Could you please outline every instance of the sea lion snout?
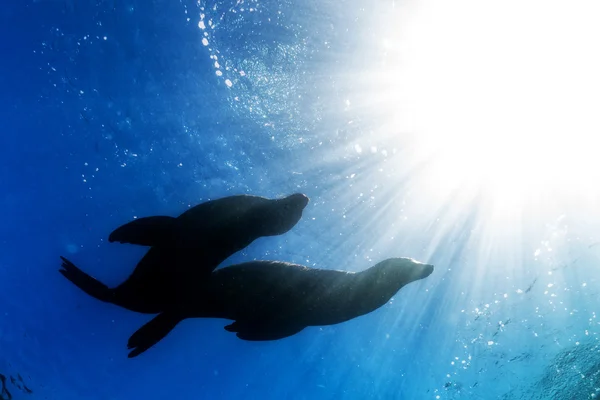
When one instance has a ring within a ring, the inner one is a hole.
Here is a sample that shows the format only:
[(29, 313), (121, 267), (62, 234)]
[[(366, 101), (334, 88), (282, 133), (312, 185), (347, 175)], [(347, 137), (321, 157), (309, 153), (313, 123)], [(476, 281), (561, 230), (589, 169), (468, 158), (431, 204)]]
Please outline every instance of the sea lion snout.
[(308, 204), (310, 200), (309, 200), (308, 196), (305, 195), (301, 193), (296, 193), (289, 196), (289, 200), (295, 204), (297, 204), (301, 209), (305, 208)]
[(300, 221), (304, 209), (310, 200), (306, 195), (300, 193), (296, 193), (288, 196), (271, 201), (267, 207), (262, 207), (255, 215), (259, 224), (263, 230), (263, 234), (267, 236), (284, 234), (294, 227)]
[(423, 270), (423, 278), (425, 278), (432, 274), (434, 270), (434, 266), (430, 264), (425, 264)]
[(391, 273), (396, 273), (402, 279), (411, 282), (426, 278), (434, 272), (434, 265), (424, 263), (411, 258), (392, 258), (381, 262), (376, 266), (380, 266), (383, 270), (392, 271), (398, 271)]

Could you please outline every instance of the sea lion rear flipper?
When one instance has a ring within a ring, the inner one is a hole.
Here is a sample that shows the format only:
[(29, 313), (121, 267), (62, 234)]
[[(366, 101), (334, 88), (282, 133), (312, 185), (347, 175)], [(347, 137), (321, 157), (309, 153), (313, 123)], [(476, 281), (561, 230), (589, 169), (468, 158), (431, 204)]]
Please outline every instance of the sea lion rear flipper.
[(289, 325), (288, 323), (280, 321), (236, 321), (231, 324), (224, 327), (224, 329), (230, 332), (236, 332), (236, 336), (242, 340), (253, 341), (266, 341), (282, 339), (293, 335), (303, 330), (304, 326)]
[(128, 349), (133, 349), (128, 355), (129, 359), (135, 357), (142, 353), (157, 343), (162, 339), (183, 319), (179, 314), (172, 312), (163, 312), (138, 329), (129, 339), (128, 344)]
[(101, 301), (112, 303), (112, 292), (110, 288), (101, 282), (81, 270), (68, 260), (61, 256), (62, 262), (62, 269), (58, 271), (79, 288), (89, 295)]
[(139, 218), (121, 226), (112, 232), (109, 236), (109, 242), (115, 242), (126, 243), (149, 246), (162, 245), (169, 245), (173, 240), (178, 227), (178, 222), (176, 218), (167, 216), (155, 216), (149, 217)]

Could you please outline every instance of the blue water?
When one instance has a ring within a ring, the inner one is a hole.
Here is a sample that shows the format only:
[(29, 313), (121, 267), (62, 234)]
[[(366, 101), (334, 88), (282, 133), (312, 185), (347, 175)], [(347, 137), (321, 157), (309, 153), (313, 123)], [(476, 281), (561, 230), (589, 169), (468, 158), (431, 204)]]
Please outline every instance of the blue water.
[[(600, 256), (592, 223), (578, 225), (555, 212), (541, 224), (524, 228), (524, 234), (496, 246), (479, 223), (487, 211), (473, 205), (452, 213), (424, 204), (420, 193), (409, 189), (403, 146), (382, 154), (389, 138), (373, 136), (379, 112), (349, 107), (345, 99), (361, 89), (361, 83), (346, 76), (375, 61), (358, 28), (373, 23), (373, 10), (341, 3), (274, 1), (141, 1), (9, 0), (0, 9), (0, 222), (0, 372), (5, 378), (1, 399), (437, 399), (584, 399), (598, 392), (596, 306), (600, 285), (593, 272)], [(339, 325), (306, 329), (292, 337), (273, 342), (244, 342), (223, 330), (224, 320), (187, 320), (141, 357), (127, 359), (126, 339), (151, 317), (99, 302), (78, 290), (58, 273), (62, 254), (111, 287), (123, 281), (146, 250), (137, 246), (107, 243), (110, 231), (137, 216), (177, 215), (188, 207), (210, 199), (244, 193), (273, 197), (303, 192), (312, 199), (299, 224), (285, 235), (261, 239), (226, 261), (225, 265), (256, 259), (275, 259), (318, 267), (360, 271), (388, 257), (408, 256), (437, 265), (431, 277), (403, 288), (390, 303), (375, 312)], [(480, 249), (486, 249), (488, 257), (481, 263)]]

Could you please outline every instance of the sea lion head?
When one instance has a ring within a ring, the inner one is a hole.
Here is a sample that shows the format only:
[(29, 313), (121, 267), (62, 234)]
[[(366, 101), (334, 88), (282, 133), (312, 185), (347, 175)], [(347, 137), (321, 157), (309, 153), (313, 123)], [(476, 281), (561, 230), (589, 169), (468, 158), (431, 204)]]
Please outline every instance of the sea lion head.
[(271, 236), (284, 234), (294, 227), (298, 223), (302, 216), (302, 212), (309, 202), (309, 198), (305, 195), (300, 193), (296, 193), (283, 198), (271, 200), (267, 207), (263, 209), (264, 211), (260, 217), (265, 236)]
[(422, 263), (410, 258), (390, 258), (380, 262), (368, 269), (358, 273), (355, 275), (358, 282), (360, 303), (356, 307), (354, 311), (358, 316), (372, 311), (382, 306), (390, 300), (401, 288), (410, 283), (427, 277), (434, 271), (434, 266), (429, 264)]

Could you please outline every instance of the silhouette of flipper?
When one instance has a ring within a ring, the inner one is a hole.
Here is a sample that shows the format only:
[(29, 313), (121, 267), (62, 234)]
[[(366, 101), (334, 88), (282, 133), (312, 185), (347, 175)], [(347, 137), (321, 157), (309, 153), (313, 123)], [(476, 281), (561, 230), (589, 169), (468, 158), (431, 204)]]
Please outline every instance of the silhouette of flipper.
[(63, 262), (61, 267), (64, 269), (59, 270), (60, 273), (87, 294), (101, 301), (112, 303), (113, 297), (113, 292), (108, 286), (82, 271), (71, 262), (64, 257), (60, 256)]
[(138, 329), (129, 339), (128, 344), (128, 349), (133, 349), (128, 355), (129, 359), (137, 356), (150, 348), (166, 336), (183, 318), (175, 312), (163, 312)]
[(251, 341), (265, 341), (276, 340), (291, 336), (303, 330), (304, 326), (291, 325), (282, 321), (236, 321), (229, 325), (225, 326), (225, 330), (232, 332), (236, 332), (236, 336), (242, 340)]
[(179, 224), (177, 218), (166, 216), (155, 216), (136, 219), (115, 229), (109, 236), (109, 242), (116, 242), (134, 244), (148, 246), (155, 246), (159, 245), (168, 246), (173, 244), (177, 235)]

